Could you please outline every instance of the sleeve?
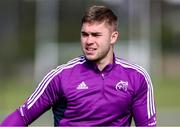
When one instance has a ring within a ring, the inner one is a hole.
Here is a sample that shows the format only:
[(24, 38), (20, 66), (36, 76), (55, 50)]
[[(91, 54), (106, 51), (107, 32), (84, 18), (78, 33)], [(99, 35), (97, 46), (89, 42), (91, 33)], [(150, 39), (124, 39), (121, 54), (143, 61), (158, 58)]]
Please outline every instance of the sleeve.
[(156, 112), (154, 100), (153, 88), (151, 80), (147, 72), (143, 73), (141, 71), (141, 74), (136, 77), (136, 81), (135, 96), (133, 102), (132, 110), (135, 124), (137, 126), (156, 126)]
[(6, 117), (6, 119), (4, 119), (4, 120), (0, 125), (1, 126), (25, 126), (25, 124), (22, 117), (17, 109), (16, 111), (15, 111)]
[(35, 120), (42, 114), (53, 106), (59, 99), (62, 94), (62, 92), (60, 92), (60, 87), (61, 83), (60, 79), (55, 70), (53, 70), (45, 76), (36, 89), (32, 94), (21, 107), (16, 110), (15, 114), (10, 115), (10, 117), (5, 119), (6, 123), (11, 119), (12, 121), (14, 118), (14, 121), (12, 125), (17, 125), (23, 121), (21, 125), (26, 126), (30, 124)]

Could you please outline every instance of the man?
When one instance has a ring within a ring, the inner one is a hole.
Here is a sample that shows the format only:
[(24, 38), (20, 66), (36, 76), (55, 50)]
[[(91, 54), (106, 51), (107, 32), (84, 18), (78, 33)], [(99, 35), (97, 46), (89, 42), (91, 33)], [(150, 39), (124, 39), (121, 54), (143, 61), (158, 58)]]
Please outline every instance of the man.
[(84, 56), (81, 56), (70, 61), (66, 64), (60, 66), (48, 73), (44, 78), (35, 91), (21, 107), (7, 117), (2, 123), (2, 125), (19, 125), (24, 126), (30, 124), (46, 111), (52, 107), (52, 109), (54, 116), (54, 125), (57, 126), (130, 126), (132, 118), (133, 116), (136, 126), (156, 126), (156, 115), (154, 101), (152, 84), (149, 76), (145, 70), (139, 66), (127, 62), (116, 57), (113, 50), (114, 45), (116, 42), (119, 35), (117, 28), (117, 18), (111, 10), (104, 6), (92, 6), (86, 12), (82, 19), (81, 32), (81, 43)]

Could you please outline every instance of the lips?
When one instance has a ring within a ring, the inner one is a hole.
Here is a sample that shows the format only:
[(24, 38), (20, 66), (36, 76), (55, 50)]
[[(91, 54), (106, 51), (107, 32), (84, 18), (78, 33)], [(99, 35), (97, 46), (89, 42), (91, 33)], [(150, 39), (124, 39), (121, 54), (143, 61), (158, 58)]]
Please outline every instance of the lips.
[(96, 52), (96, 48), (91, 47), (87, 47), (85, 48), (86, 54), (93, 54), (94, 52), (95, 50)]
[(86, 50), (91, 51), (93, 51), (97, 49), (90, 47), (86, 47)]

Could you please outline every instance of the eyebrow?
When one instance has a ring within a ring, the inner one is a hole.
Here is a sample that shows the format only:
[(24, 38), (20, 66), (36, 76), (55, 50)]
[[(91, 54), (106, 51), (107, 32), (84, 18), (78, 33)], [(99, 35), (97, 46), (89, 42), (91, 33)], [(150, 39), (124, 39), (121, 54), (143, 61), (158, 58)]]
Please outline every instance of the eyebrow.
[(98, 36), (103, 34), (100, 32), (90, 32), (90, 33), (83, 31), (80, 32), (83, 34), (91, 35), (94, 36)]

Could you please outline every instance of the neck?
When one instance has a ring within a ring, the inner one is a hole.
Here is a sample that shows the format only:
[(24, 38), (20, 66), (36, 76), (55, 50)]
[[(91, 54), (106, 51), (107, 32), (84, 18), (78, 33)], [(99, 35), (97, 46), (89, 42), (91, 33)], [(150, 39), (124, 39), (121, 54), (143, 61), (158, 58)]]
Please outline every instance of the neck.
[(99, 70), (102, 71), (108, 64), (112, 64), (113, 62), (113, 53), (112, 53), (110, 54), (109, 54), (104, 58), (96, 62), (96, 64)]

